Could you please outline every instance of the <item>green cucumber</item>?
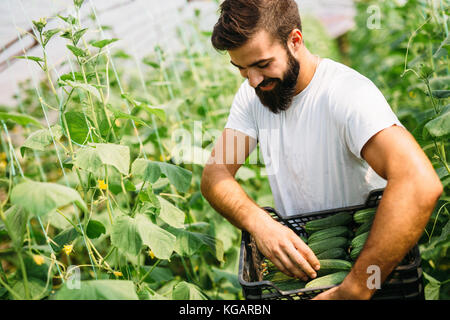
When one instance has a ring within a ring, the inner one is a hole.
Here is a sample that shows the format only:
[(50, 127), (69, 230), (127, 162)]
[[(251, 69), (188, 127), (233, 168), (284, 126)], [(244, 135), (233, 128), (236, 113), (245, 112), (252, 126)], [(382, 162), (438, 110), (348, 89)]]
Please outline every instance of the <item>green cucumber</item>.
[(334, 237), (326, 239), (309, 244), (309, 246), (314, 253), (316, 255), (321, 253), (329, 249), (334, 248), (343, 248), (347, 247), (348, 243), (348, 239), (344, 237)]
[(342, 236), (347, 236), (349, 232), (349, 229), (345, 226), (336, 226), (330, 228), (324, 229), (313, 233), (308, 239), (308, 243), (311, 243), (326, 239), (328, 238)]
[(354, 214), (353, 218), (355, 222), (361, 224), (365, 222), (369, 221), (374, 218), (377, 208), (366, 208), (368, 209), (363, 209), (356, 212)]
[(354, 261), (356, 261), (356, 260), (361, 252), (363, 248), (363, 246), (357, 246), (359, 247), (355, 247), (351, 250), (350, 255), (350, 259)]
[(358, 227), (355, 233), (355, 236), (357, 236), (370, 230), (372, 225), (372, 220), (370, 220), (363, 223), (363, 224)]
[(353, 248), (357, 247), (364, 246), (365, 243), (369, 235), (369, 231), (367, 231), (355, 237), (351, 242), (351, 247)]
[(346, 258), (347, 255), (345, 250), (342, 248), (336, 247), (338, 248), (332, 248), (320, 253), (316, 255), (317, 259), (337, 259)]
[(318, 276), (323, 276), (331, 273), (335, 273), (341, 271), (349, 271), (352, 267), (352, 263), (348, 261), (339, 259), (319, 259), (320, 267), (321, 268), (317, 271)]
[(304, 226), (304, 229), (309, 233), (307, 234), (312, 234), (313, 232), (337, 226), (348, 225), (352, 220), (352, 215), (347, 212), (342, 212), (331, 215), (325, 218), (308, 221)]
[(305, 288), (317, 288), (321, 287), (337, 285), (343, 282), (343, 281), (349, 272), (347, 271), (340, 271), (338, 272), (319, 277), (308, 282), (305, 286)]

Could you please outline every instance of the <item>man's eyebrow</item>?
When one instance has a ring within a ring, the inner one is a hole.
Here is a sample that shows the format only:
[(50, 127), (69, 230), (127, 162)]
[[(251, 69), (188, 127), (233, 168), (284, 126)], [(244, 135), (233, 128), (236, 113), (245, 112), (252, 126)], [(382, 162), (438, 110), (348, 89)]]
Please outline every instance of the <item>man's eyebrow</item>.
[[(268, 62), (273, 60), (273, 58), (269, 58), (265, 59), (262, 59), (255, 62), (249, 65), (249, 67), (252, 67), (264, 62)], [(236, 64), (231, 60), (230, 59), (230, 63), (236, 67), (239, 68), (245, 68)]]

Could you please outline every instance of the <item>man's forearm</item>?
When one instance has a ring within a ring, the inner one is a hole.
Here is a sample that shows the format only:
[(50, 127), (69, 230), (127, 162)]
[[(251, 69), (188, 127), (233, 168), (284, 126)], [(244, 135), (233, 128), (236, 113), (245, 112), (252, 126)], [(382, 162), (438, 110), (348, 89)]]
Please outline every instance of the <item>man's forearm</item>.
[(370, 275), (368, 271), (368, 266), (378, 266), (381, 273), (379, 283), (383, 283), (386, 278), (401, 261), (406, 254), (419, 239), (427, 223), (441, 192), (435, 184), (424, 185), (407, 179), (400, 181), (388, 182), (376, 213), (370, 233), (364, 248), (351, 271), (342, 284), (342, 288), (353, 294), (355, 298), (369, 299), (373, 294), (375, 289), (370, 290), (367, 285), (367, 280)]
[(201, 190), (203, 195), (214, 209), (222, 215), (235, 226), (240, 229), (252, 233), (254, 227), (259, 220), (269, 218), (269, 216), (247, 195), (243, 189), (228, 171), (219, 169), (205, 167), (202, 179)]

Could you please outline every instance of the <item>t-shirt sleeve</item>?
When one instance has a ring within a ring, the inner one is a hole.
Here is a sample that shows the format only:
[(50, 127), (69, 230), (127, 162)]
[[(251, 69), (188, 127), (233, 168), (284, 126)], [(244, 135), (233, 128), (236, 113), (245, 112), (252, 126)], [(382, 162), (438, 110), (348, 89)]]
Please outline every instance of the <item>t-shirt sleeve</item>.
[(363, 76), (346, 82), (343, 78), (335, 93), (336, 102), (335, 106), (339, 121), (341, 136), (350, 151), (358, 158), (362, 161), (361, 150), (370, 138), (380, 131), (393, 125), (397, 125), (405, 128), (401, 123), (393, 111), (383, 95), (373, 82)]
[(257, 130), (254, 117), (252, 108), (254, 102), (252, 98), (251, 92), (252, 88), (248, 84), (246, 80), (241, 86), (235, 96), (232, 104), (227, 122), (224, 128), (234, 129), (240, 131), (249, 136), (257, 140)]

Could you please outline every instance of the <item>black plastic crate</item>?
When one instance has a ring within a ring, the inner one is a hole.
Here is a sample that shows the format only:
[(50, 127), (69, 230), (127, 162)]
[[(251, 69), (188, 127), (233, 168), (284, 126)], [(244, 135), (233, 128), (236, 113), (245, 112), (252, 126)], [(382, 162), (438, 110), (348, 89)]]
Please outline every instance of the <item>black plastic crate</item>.
[[(242, 287), (245, 298), (251, 300), (263, 300), (267, 299), (288, 300), (304, 300), (313, 298), (318, 294), (335, 286), (320, 287), (312, 289), (308, 288), (299, 288), (291, 289), (295, 282), (290, 281), (289, 289), (285, 289), (282, 284), (266, 280), (263, 280), (263, 270), (262, 263), (268, 260), (259, 252), (253, 239), (248, 232), (243, 231), (240, 251), (239, 270), (239, 280)], [(422, 273), (420, 252), (416, 244), (405, 256), (401, 263), (397, 266), (384, 282), (379, 290), (378, 289), (371, 299), (424, 299)], [(263, 209), (277, 221), (290, 228), (298, 235), (303, 237), (307, 237), (307, 233), (303, 228), (306, 222), (317, 219), (320, 219), (339, 212), (349, 212), (352, 214), (361, 209), (377, 207), (382, 197), (383, 189), (377, 189), (370, 192), (365, 204), (361, 205), (302, 214), (283, 219), (273, 208), (267, 207)]]

